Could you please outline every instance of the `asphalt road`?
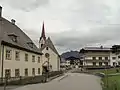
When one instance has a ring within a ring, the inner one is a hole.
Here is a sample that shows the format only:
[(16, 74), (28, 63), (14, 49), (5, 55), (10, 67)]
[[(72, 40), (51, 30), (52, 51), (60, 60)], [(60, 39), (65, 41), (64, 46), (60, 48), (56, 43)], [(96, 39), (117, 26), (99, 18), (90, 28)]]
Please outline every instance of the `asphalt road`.
[(20, 87), (13, 90), (102, 90), (100, 83), (100, 78), (96, 76), (84, 74), (70, 73), (69, 73), (64, 76), (58, 78), (48, 83), (42, 84), (26, 85), (28, 86)]

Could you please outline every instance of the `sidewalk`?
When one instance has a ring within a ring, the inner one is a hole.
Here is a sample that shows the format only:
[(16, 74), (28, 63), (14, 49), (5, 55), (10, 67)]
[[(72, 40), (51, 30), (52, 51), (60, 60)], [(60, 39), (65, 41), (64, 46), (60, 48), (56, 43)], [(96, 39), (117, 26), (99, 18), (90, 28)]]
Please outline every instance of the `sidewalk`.
[[(8, 86), (7, 85), (6, 90), (12, 90), (21, 86)], [(2, 88), (0, 85), (0, 90), (4, 90), (4, 89), (3, 85)]]

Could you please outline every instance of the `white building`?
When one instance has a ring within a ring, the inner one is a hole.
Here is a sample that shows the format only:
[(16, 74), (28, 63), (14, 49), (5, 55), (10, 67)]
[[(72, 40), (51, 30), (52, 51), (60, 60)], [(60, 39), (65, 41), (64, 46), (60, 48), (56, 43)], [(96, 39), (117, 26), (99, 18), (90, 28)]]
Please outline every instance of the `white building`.
[(15, 20), (12, 19), (11, 22), (2, 17), (2, 7), (0, 7), (0, 78), (7, 77), (11, 77), (28, 76), (34, 76), (41, 75), (42, 73), (42, 52), (40, 51), (29, 37), (15, 24)]
[(51, 71), (59, 71), (60, 69), (60, 56), (55, 47), (50, 38), (49, 36), (46, 40), (45, 32), (44, 23), (43, 23), (41, 36), (39, 42), (39, 47), (43, 54), (44, 54), (42, 58), (43, 60), (43, 65), (42, 63), (43, 67), (43, 72), (46, 72), (50, 70)]
[(80, 53), (82, 53), (84, 57), (83, 56), (84, 61), (83, 59), (83, 65), (89, 67), (105, 67), (103, 66), (107, 67), (105, 66), (110, 66), (110, 61), (111, 63), (110, 58), (110, 52), (111, 52), (110, 48), (105, 47), (101, 46), (102, 47), (86, 47), (80, 50)]
[[(120, 66), (120, 48), (119, 50), (120, 46), (120, 45), (114, 45), (113, 47), (112, 45), (110, 56), (110, 62), (111, 60), (110, 65), (113, 66)], [(118, 49), (116, 50), (118, 51), (114, 51), (114, 48)]]

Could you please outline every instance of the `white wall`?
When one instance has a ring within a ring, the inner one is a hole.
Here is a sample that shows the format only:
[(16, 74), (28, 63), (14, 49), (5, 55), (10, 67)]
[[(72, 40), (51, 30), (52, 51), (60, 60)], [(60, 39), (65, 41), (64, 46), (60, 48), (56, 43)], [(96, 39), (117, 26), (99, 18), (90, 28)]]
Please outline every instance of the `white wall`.
[(109, 56), (110, 55), (106, 56), (86, 56), (85, 59), (88, 60), (86, 59), (91, 60), (94, 58), (92, 57), (96, 57), (96, 60), (99, 60), (99, 57), (102, 57), (102, 60), (105, 60), (105, 57), (109, 57), (107, 58), (110, 59)]
[(44, 55), (42, 56), (43, 60), (43, 63), (49, 60), (45, 57), (45, 52), (46, 53), (49, 53), (50, 56), (49, 63), (50, 64), (52, 65), (52, 70), (55, 71), (59, 71), (60, 69), (60, 59), (56, 53), (52, 51), (51, 47), (50, 49), (49, 47), (47, 51), (45, 47), (44, 50), (42, 52)]
[[(39, 67), (41, 71), (39, 72), (41, 72), (40, 75), (42, 74), (42, 56), (37, 54), (32, 53), (20, 50), (13, 48), (7, 47), (9, 46), (4, 46), (4, 68), (3, 72), (4, 70), (3, 74), (5, 77), (5, 69), (11, 69), (11, 77), (14, 77), (15, 75), (15, 69), (20, 69), (20, 76), (25, 76), (24, 73), (24, 69), (27, 68), (28, 68), (28, 75), (31, 76), (32, 76), (32, 68), (35, 68), (35, 75), (38, 75), (38, 69)], [(6, 60), (6, 49), (11, 49), (12, 51), (12, 56), (11, 60)], [(20, 53), (20, 60), (19, 61), (15, 60), (15, 51), (19, 51)], [(25, 53), (29, 54), (28, 55), (28, 62), (25, 61)], [(32, 55), (35, 55), (35, 62), (32, 62)], [(37, 61), (38, 59), (38, 55), (41, 59), (41, 61), (39, 64)], [(0, 65), (0, 71), (2, 67), (1, 66), (1, 62)], [(2, 48), (1, 51), (2, 53)], [(0, 75), (1, 77), (1, 72)]]
[[(93, 66), (93, 62), (88, 62), (86, 63), (85, 61), (85, 65), (92, 66)], [(97, 61), (96, 66), (99, 66), (99, 63)], [(102, 66), (105, 66), (104, 62), (103, 61)]]
[[(114, 62), (118, 65), (119, 65), (118, 62), (120, 62), (120, 58), (117, 57), (120, 56), (120, 54), (116, 55), (116, 54), (111, 52), (110, 55), (110, 65), (113, 66), (113, 62)], [(116, 59), (111, 58), (113, 57), (116, 57)]]

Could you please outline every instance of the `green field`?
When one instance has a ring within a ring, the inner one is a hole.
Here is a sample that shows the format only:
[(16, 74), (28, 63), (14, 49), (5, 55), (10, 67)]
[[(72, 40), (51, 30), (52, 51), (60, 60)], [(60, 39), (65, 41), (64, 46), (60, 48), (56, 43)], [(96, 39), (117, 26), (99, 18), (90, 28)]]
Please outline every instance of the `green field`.
[(120, 90), (120, 75), (119, 74), (115, 76), (110, 76), (110, 74), (113, 74), (120, 73), (120, 68), (111, 68), (111, 69), (97, 70), (91, 70), (88, 72), (97, 73), (104, 73), (105, 75), (104, 79), (103, 77), (102, 80), (104, 84), (103, 87), (103, 90)]
[[(110, 68), (112, 69), (108, 69), (98, 70), (91, 70), (88, 72), (98, 73), (111, 74), (120, 73), (120, 68)], [(117, 71), (118, 71), (118, 72), (117, 73)]]
[(120, 90), (120, 75), (118, 76), (116, 76), (106, 77), (101, 80), (104, 82), (104, 86), (106, 86), (102, 89), (105, 90)]

